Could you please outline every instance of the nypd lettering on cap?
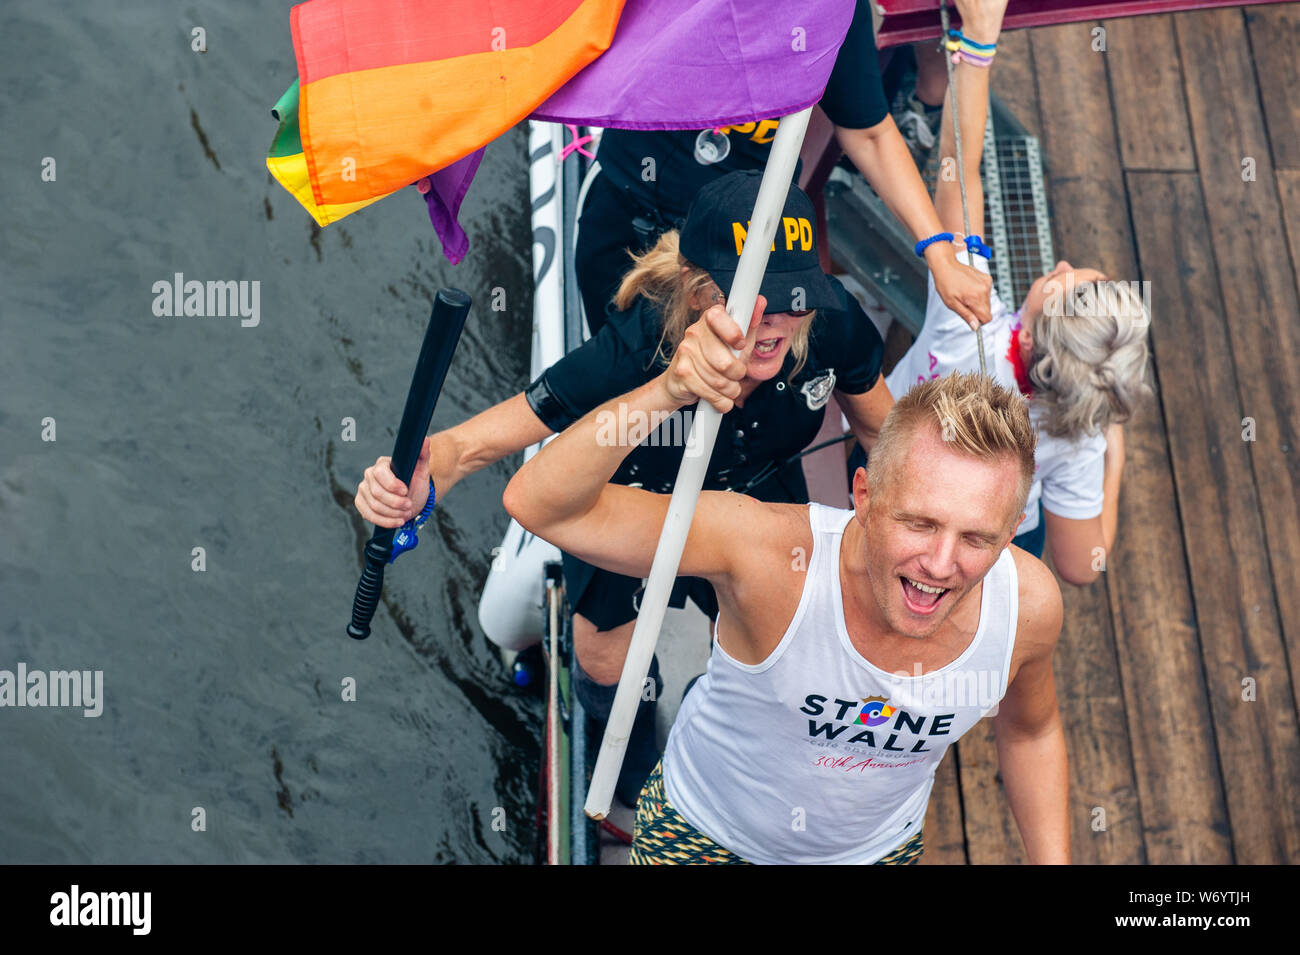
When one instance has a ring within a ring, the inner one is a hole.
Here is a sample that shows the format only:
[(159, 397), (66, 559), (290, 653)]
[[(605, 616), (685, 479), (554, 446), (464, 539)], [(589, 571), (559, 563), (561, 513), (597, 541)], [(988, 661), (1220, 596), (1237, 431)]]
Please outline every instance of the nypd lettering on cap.
[[(797, 249), (807, 252), (813, 248), (813, 225), (807, 218), (784, 216), (781, 221), (781, 227), (775, 237), (770, 251), (776, 251), (778, 241), (783, 241), (784, 251), (793, 251)], [(741, 256), (749, 225), (748, 220), (743, 224), (733, 220), (732, 226), (736, 255)]]

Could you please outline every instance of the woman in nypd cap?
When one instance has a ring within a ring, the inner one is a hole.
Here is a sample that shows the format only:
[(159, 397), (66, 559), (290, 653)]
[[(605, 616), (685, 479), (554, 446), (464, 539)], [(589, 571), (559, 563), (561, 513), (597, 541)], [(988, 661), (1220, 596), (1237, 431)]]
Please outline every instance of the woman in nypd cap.
[[(552, 366), (522, 392), (465, 422), (427, 438), (408, 489), (392, 474), (387, 456), (367, 468), (354, 502), (363, 517), (379, 526), (396, 527), (421, 512), (434, 489), (440, 500), (459, 479), (563, 429), (601, 404), (648, 381), (663, 371), (688, 329), (710, 306), (723, 304), (735, 275), (745, 228), (753, 209), (762, 173), (747, 170), (730, 173), (701, 188), (680, 231), (670, 230), (639, 256), (619, 286), (608, 321), (595, 336)], [(791, 187), (760, 292), (766, 311), (751, 325), (747, 374), (735, 408), (724, 416), (703, 488), (740, 491), (766, 501), (807, 503), (808, 493), (797, 456), (818, 434), (826, 403), (834, 396), (861, 444), (870, 447), (893, 400), (880, 375), (882, 339), (855, 299), (820, 269), (811, 200), (796, 186)], [(641, 581), (599, 569), (565, 554), (566, 591), (574, 615), (575, 687), (584, 705), (599, 723), (607, 718), (637, 614)], [(662, 492), (672, 491), (690, 421), (668, 421), (628, 456), (612, 481)], [(658, 758), (654, 729), (654, 700), (642, 702), (616, 792), (622, 802), (631, 806)], [(681, 607), (688, 595), (713, 618), (718, 610), (711, 586), (698, 578), (678, 578), (671, 605)], [(641, 441), (631, 421), (623, 432), (611, 422), (611, 439)], [(650, 671), (661, 691), (656, 660)]]

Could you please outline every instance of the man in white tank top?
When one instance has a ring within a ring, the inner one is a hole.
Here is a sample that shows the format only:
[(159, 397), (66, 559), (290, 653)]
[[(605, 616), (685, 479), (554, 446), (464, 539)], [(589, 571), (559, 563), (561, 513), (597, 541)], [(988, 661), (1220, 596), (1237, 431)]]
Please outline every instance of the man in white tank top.
[[(854, 511), (761, 502), (736, 493), (701, 493), (678, 573), (707, 578), (717, 590), (720, 612), (709, 670), (685, 699), (669, 739), (661, 781), (654, 775), (641, 795), (632, 861), (706, 861), (772, 863), (864, 863), (915, 860), (934, 772), (947, 748), (984, 715), (994, 716), (1001, 775), (1031, 863), (1068, 862), (1067, 760), (1053, 682), (1052, 655), (1063, 615), (1054, 576), (1033, 556), (1010, 546), (1033, 478), (1034, 434), (1021, 397), (979, 375), (954, 375), (918, 386), (898, 402), (885, 420), (869, 464), (854, 477)], [(747, 339), (720, 305), (712, 307), (687, 331), (662, 376), (586, 415), (525, 464), (504, 493), (505, 507), (522, 526), (594, 565), (635, 577), (649, 574), (669, 496), (607, 483), (630, 449), (608, 441), (610, 415), (668, 414), (702, 398), (724, 413), (747, 398), (741, 383), (763, 323), (765, 303), (760, 295)]]

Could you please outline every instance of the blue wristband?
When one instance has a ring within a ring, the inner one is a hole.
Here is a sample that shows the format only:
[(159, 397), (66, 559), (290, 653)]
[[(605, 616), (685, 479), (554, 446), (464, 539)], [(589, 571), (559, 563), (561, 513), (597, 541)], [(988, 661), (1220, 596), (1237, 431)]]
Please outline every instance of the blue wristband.
[(992, 249), (983, 242), (981, 237), (976, 235), (970, 235), (965, 238), (965, 244), (969, 252), (980, 255), (987, 260), (991, 260), (993, 253)]
[(392, 563), (403, 553), (416, 548), (419, 542), (416, 529), (425, 523), (434, 510), (436, 501), (436, 493), (434, 483), (430, 475), (428, 500), (419, 515), (403, 524), (394, 535), (392, 549), (388, 562)]
[(938, 241), (952, 241), (954, 238), (954, 234), (950, 232), (942, 232), (929, 237), (916, 243), (914, 251), (918, 257), (922, 257), (926, 248), (930, 245)]

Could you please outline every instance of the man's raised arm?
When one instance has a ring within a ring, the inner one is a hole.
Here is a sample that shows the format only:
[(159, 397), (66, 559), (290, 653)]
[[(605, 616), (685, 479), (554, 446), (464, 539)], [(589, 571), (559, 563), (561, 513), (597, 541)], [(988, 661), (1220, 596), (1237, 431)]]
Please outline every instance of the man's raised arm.
[[(669, 496), (608, 483), (633, 446), (610, 422), (643, 420), (657, 423), (684, 406), (703, 398), (723, 413), (730, 410), (746, 371), (745, 362), (733, 356), (727, 346), (752, 349), (722, 306), (714, 306), (687, 332), (668, 369), (650, 382), (599, 407), (561, 433), (521, 468), (507, 487), (503, 499), (507, 511), (526, 529), (581, 559), (614, 573), (642, 577), (648, 575), (668, 508)], [(736, 551), (732, 534), (739, 521), (761, 520), (762, 504), (735, 493), (705, 492), (700, 495), (680, 566), (680, 574), (716, 579), (729, 576)], [(765, 302), (760, 295), (755, 312), (760, 319)]]

